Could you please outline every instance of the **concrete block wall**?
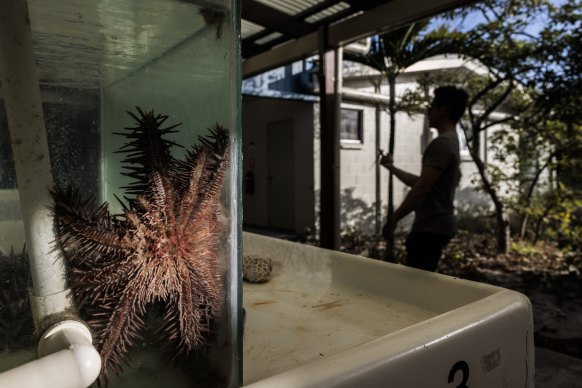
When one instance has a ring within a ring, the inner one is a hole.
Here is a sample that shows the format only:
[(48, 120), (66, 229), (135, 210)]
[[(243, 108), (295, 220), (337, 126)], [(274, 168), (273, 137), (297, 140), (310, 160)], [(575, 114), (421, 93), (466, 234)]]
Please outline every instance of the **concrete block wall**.
[[(297, 198), (308, 199), (297, 205), (297, 214), (309, 213), (303, 225), (318, 223), (320, 193), (320, 145), (319, 104), (315, 103), (261, 99), (257, 99), (250, 104), (246, 104), (243, 116), (243, 131), (245, 166), (249, 159), (250, 154), (247, 146), (251, 137), (255, 139), (255, 151), (257, 179), (256, 185), (257, 193), (252, 197), (244, 195), (245, 211), (245, 222), (267, 226), (266, 211), (266, 199), (260, 188), (265, 160), (260, 154), (264, 152), (264, 129), (267, 121), (301, 116), (300, 133), (311, 138), (304, 137), (296, 157), (303, 166), (296, 170), (301, 177), (301, 181)], [(376, 174), (375, 166), (378, 145), (386, 152), (388, 148), (389, 130), (389, 118), (386, 111), (382, 111), (380, 123), (380, 140), (376, 140), (376, 106), (344, 101), (342, 108), (361, 109), (363, 113), (363, 143), (344, 142), (340, 143), (340, 228), (354, 226), (370, 234), (375, 232)], [(420, 174), (422, 153), (427, 143), (427, 126), (425, 116), (422, 112), (411, 115), (401, 112), (396, 117), (396, 142), (394, 155), (395, 163), (399, 168), (414, 174)], [(463, 153), (461, 166), (462, 176), (457, 193), (457, 207), (465, 209), (489, 209), (491, 205), (487, 195), (474, 188), (481, 182), (477, 170), (468, 153)], [(380, 185), (381, 225), (385, 222), (387, 208), (388, 172), (381, 167)], [(396, 207), (400, 204), (410, 189), (395, 178), (394, 200)], [(412, 214), (398, 225), (405, 230), (410, 227), (413, 218)], [(370, 92), (374, 90), (370, 87), (361, 89)]]
[[(344, 103), (341, 107), (355, 109), (363, 109), (363, 140), (362, 144), (346, 143), (340, 143), (340, 188), (341, 198), (340, 217), (342, 229), (351, 226), (355, 226), (370, 234), (374, 232), (375, 228), (376, 176), (375, 167), (378, 142), (382, 150), (387, 153), (389, 134), (389, 115), (383, 110), (381, 114), (380, 127), (380, 141), (376, 142), (376, 110), (375, 106)], [(398, 113), (396, 120), (395, 164), (401, 168), (413, 173), (419, 174), (421, 166), (422, 140), (424, 125), (424, 115), (416, 115), (410, 116), (404, 113)], [(315, 152), (314, 163), (315, 191), (319, 194), (320, 184), (319, 144), (319, 106), (315, 103), (314, 125), (315, 131), (314, 148)], [(380, 199), (382, 224), (385, 220), (387, 208), (388, 182), (388, 171), (381, 167), (380, 180)], [(409, 189), (395, 177), (394, 199), (396, 206), (401, 203)], [(410, 225), (411, 219), (403, 221), (402, 226), (406, 227)], [(316, 213), (320, 212), (318, 207)]]
[[(372, 106), (366, 106), (351, 104), (342, 104), (342, 108), (358, 109), (362, 110), (363, 135), (361, 144), (357, 144), (345, 142), (340, 142), (340, 171), (341, 205), (340, 228), (351, 226), (357, 227), (368, 233), (373, 233), (375, 228), (374, 222), (375, 218), (376, 186), (376, 160), (375, 156), (377, 151), (376, 134), (376, 108)], [(387, 120), (382, 120), (384, 126)]]

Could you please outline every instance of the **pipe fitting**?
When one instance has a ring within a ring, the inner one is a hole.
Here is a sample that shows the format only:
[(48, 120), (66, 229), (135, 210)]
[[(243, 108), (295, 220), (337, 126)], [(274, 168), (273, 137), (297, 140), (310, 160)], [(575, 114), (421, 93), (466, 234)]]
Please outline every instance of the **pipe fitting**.
[(19, 388), (24, 387), (47, 388), (85, 388), (91, 385), (98, 377), (101, 369), (101, 359), (99, 354), (92, 344), (92, 337), (88, 327), (79, 321), (67, 320), (54, 325), (45, 332), (38, 343), (37, 352), (41, 358), (0, 374), (0, 386), (4, 388)]

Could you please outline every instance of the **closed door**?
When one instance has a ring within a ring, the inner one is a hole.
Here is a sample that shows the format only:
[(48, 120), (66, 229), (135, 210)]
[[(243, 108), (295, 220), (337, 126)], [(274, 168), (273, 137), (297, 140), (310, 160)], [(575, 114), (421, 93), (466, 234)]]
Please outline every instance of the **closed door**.
[(267, 158), (268, 164), (267, 168), (268, 176), (268, 217), (270, 226), (275, 227), (295, 230), (294, 185), (294, 144), (293, 123), (292, 119), (287, 121), (275, 122), (267, 124), (267, 141), (268, 151)]

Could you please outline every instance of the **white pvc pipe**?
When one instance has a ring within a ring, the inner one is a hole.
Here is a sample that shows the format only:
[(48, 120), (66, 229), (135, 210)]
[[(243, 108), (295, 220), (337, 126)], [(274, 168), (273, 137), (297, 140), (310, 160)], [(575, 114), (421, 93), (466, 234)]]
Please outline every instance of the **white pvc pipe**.
[(367, 39), (366, 37), (363, 44), (359, 42), (351, 43), (345, 46), (344, 47), (344, 51), (364, 55), (368, 54), (370, 50), (371, 46), (371, 39), (369, 36)]
[(26, 0), (0, 0), (0, 70), (5, 104), (7, 113), (13, 152), (30, 263), (33, 287), (31, 301), (35, 323), (38, 327), (45, 317), (64, 311), (71, 306), (70, 294), (66, 288), (64, 265), (61, 257), (52, 245), (55, 239), (50, 209), (52, 201), (48, 190), (52, 185), (52, 175), (36, 65), (33, 53), (32, 38), (28, 9)]
[(22, 388), (26, 387), (43, 388), (85, 388), (92, 384), (99, 375), (101, 367), (101, 360), (99, 354), (93, 346), (90, 332), (85, 325), (76, 321), (64, 321), (52, 327), (44, 334), (39, 343), (38, 350), (41, 358), (0, 374), (0, 388)]

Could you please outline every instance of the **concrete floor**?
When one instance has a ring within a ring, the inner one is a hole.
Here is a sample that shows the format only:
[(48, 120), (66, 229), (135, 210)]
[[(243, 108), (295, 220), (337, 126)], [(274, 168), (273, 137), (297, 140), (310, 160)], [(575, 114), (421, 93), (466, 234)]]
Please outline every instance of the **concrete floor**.
[(536, 348), (535, 358), (536, 358), (536, 373), (535, 377), (536, 383), (536, 388), (582, 388), (582, 360), (552, 351), (540, 348)]

